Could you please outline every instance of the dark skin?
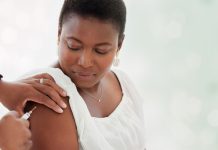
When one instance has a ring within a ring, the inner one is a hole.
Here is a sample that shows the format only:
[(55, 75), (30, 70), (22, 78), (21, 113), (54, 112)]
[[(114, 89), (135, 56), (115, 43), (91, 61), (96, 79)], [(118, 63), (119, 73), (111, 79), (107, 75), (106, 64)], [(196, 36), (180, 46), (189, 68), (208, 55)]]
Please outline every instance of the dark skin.
[[(33, 145), (31, 149), (34, 150), (58, 150), (62, 149), (67, 150), (77, 150), (79, 149), (77, 139), (77, 132), (75, 122), (73, 116), (71, 112), (70, 107), (68, 107), (65, 110), (61, 115), (59, 115), (48, 109), (42, 105), (38, 104), (36, 104), (37, 108), (32, 115), (30, 120), (31, 124), (31, 128)], [(64, 100), (68, 106), (69, 106), (68, 100), (66, 98), (65, 100)]]
[[(119, 50), (122, 44), (122, 40), (119, 40), (119, 33), (112, 23), (106, 23), (93, 18), (82, 18), (78, 16), (72, 16), (63, 26), (62, 31), (59, 37), (59, 61), (55, 67), (60, 68), (66, 75), (70, 77), (72, 81), (76, 86), (79, 93), (85, 102), (92, 117), (101, 117), (99, 118), (108, 117), (114, 111), (119, 104), (122, 98), (122, 91), (119, 82), (113, 72), (110, 71), (111, 65), (115, 56)], [(58, 150), (62, 149), (67, 150), (78, 150), (79, 148), (78, 138), (76, 124), (67, 99), (63, 98), (68, 106), (62, 114), (56, 114), (40, 104), (35, 104), (37, 108), (32, 115), (30, 120), (33, 144), (32, 150)], [(101, 85), (103, 94), (100, 103), (96, 100), (85, 93), (88, 93), (98, 98), (99, 85)], [(74, 36), (77, 40), (68, 38)], [(98, 51), (100, 51), (105, 54), (100, 54)]]

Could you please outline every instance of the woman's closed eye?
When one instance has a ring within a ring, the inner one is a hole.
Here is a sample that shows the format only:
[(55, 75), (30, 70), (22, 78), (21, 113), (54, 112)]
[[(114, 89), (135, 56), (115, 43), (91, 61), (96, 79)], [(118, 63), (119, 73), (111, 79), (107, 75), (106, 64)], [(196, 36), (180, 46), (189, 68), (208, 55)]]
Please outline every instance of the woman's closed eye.
[(103, 55), (108, 53), (109, 51), (110, 50), (101, 49), (97, 48), (94, 48), (94, 51), (99, 54)]
[(76, 46), (71, 46), (67, 45), (68, 48), (74, 51), (77, 51), (82, 49), (82, 47)]

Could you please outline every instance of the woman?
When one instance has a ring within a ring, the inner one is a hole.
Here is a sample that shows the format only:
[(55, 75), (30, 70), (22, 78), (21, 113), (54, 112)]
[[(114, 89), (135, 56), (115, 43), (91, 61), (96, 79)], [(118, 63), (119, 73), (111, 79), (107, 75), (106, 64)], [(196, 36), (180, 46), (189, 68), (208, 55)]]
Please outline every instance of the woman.
[(144, 131), (142, 101), (135, 90), (134, 86), (125, 74), (120, 71), (113, 71), (110, 69), (113, 62), (121, 48), (123, 42), (126, 17), (126, 9), (122, 0), (65, 0), (62, 9), (59, 20), (58, 42), (59, 54), (59, 59), (55, 69), (49, 68), (35, 73), (46, 72), (53, 76), (55, 80), (67, 93), (69, 99), (65, 98), (65, 102), (70, 106), (60, 116), (42, 106), (37, 104), (37, 108), (30, 119), (31, 125), (33, 145), (32, 149), (37, 150), (76, 150), (80, 149), (91, 150), (140, 150), (144, 149)]

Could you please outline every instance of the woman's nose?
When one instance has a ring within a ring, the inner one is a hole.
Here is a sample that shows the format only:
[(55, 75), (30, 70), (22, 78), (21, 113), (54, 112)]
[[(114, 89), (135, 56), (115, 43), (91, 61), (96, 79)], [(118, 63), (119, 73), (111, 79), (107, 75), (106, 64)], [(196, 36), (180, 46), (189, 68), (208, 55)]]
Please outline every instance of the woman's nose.
[(79, 61), (79, 63), (78, 64), (83, 67), (86, 68), (91, 67), (93, 65), (92, 52), (87, 50), (83, 50), (83, 51), (80, 56)]

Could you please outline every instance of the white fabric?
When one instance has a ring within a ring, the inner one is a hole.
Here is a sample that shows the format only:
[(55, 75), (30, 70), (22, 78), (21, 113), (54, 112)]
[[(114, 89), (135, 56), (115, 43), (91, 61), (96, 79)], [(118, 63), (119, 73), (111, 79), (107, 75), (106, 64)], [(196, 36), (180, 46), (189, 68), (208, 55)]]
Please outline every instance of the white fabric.
[(112, 113), (112, 114), (105, 118), (96, 118), (91, 116), (86, 104), (82, 98), (79, 94), (75, 86), (72, 82), (69, 77), (64, 74), (60, 69), (54, 68), (48, 68), (29, 74), (28, 76), (37, 74), (42, 73), (47, 73), (51, 75), (55, 79), (56, 83), (64, 89), (67, 93), (69, 97), (69, 101), (72, 112), (74, 116), (77, 128), (78, 135), (80, 147), (80, 150), (144, 150), (145, 148), (144, 128), (143, 103), (142, 99), (140, 98), (133, 85), (126, 75), (122, 72), (118, 70), (114, 71), (121, 85), (122, 90), (123, 94), (122, 100), (115, 110)]

